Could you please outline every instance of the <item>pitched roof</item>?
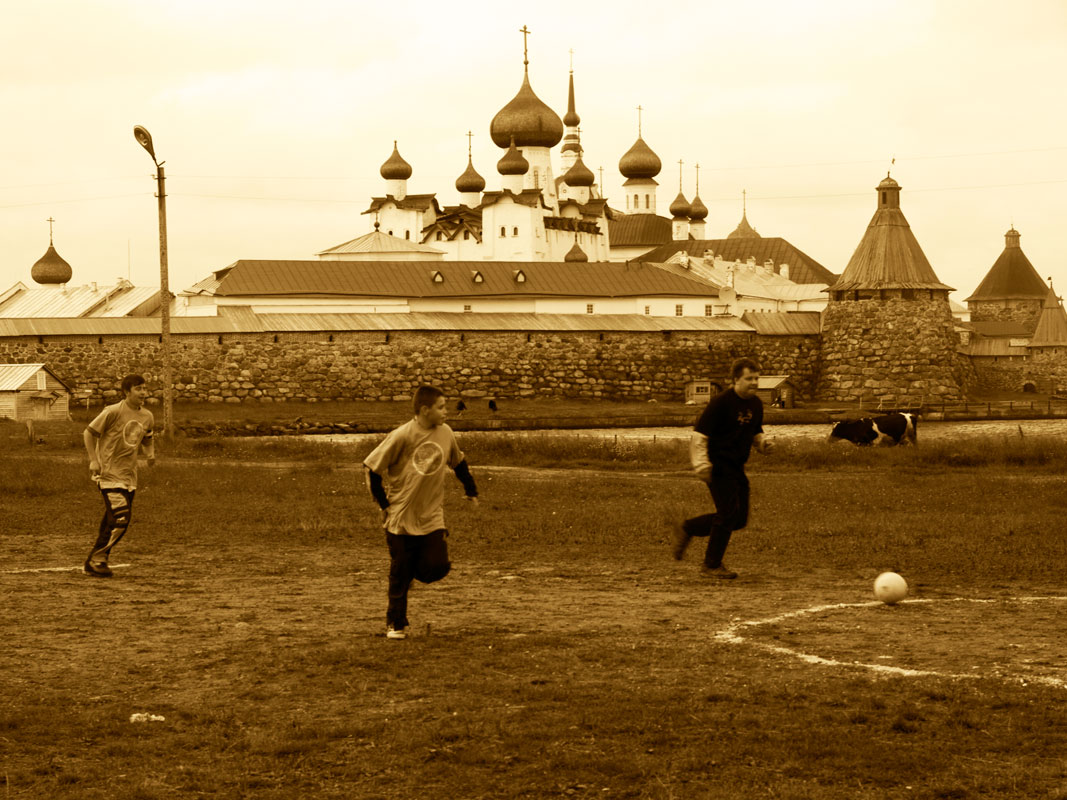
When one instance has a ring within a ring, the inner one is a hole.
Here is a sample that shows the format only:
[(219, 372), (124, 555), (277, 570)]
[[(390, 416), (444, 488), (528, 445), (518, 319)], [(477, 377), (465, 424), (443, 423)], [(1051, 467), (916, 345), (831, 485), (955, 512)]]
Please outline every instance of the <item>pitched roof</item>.
[(896, 288), (953, 290), (940, 282), (926, 257), (899, 206), (900, 186), (888, 176), (877, 188), (879, 203), (865, 233), (840, 278), (829, 287), (829, 291), (848, 291), (860, 289), (883, 289)]
[(13, 288), (19, 291), (4, 292), (6, 299), (0, 301), (0, 318), (24, 318), (28, 317), (71, 318), (91, 316), (102, 317), (118, 317), (130, 315), (136, 312), (154, 311), (158, 307), (159, 289), (150, 287), (135, 287), (124, 280), (114, 285), (26, 288), (22, 283)]
[(18, 389), (35, 375), (38, 371), (43, 369), (68, 390), (71, 388), (49, 368), (43, 363), (34, 363), (32, 364), (0, 364), (0, 391), (13, 391)]
[[(674, 296), (718, 297), (718, 289), (712, 284), (671, 265), (631, 264), (608, 262), (571, 263), (555, 262), (502, 262), (468, 261), (419, 262), (407, 261), (303, 261), (241, 260), (214, 274), (219, 282), (213, 293), (220, 296), (366, 296), (389, 297), (530, 296), (595, 297)], [(523, 282), (516, 281), (515, 276), (520, 269), (526, 277)], [(472, 279), (478, 272), (483, 280), (476, 282)]]
[(1043, 306), (1042, 312), (1030, 341), (1030, 347), (1049, 346), (1060, 346), (1067, 345), (1067, 315), (1060, 299), (1056, 295), (1053, 289), (1049, 287)]
[(1032, 299), (1043, 300), (1048, 292), (1048, 288), (1019, 245), (1019, 233), (1013, 229), (1006, 234), (1006, 246), (976, 289), (966, 301), (996, 301), (1010, 299)]
[(397, 200), (392, 194), (384, 197), (373, 197), (369, 208), (363, 214), (373, 213), (388, 203), (392, 203), (401, 209), (427, 210), (432, 207), (438, 215), (441, 210), (434, 193), (428, 194), (408, 194), (401, 200)]
[[(598, 331), (726, 331), (753, 333), (753, 328), (735, 316), (685, 317), (636, 315), (428, 312), (377, 314), (273, 314), (233, 313), (234, 309), (227, 309), (227, 314), (216, 317), (171, 317), (172, 334), (208, 334), (254, 332), (290, 332), (437, 330), (473, 331), (485, 330)], [(0, 336), (98, 336), (159, 334), (159, 318), (119, 318), (115, 319), (27, 320), (0, 320)]]
[(610, 219), (608, 229), (610, 246), (615, 247), (627, 247), (642, 246), (653, 247), (672, 240), (672, 220), (653, 214), (626, 214), (616, 213), (613, 219)]
[(976, 321), (972, 320), (965, 324), (978, 335), (985, 337), (1029, 338), (1031, 334), (1029, 327), (1025, 324), (1020, 322), (1007, 320), (996, 320)]
[[(662, 262), (678, 251), (703, 258), (708, 250), (728, 261), (746, 261), (752, 257), (758, 265), (770, 260), (777, 264), (787, 263), (789, 267), (789, 281), (803, 284), (833, 284), (837, 276), (786, 240), (779, 237), (764, 237), (760, 238), (740, 238), (730, 239), (671, 241), (646, 253), (634, 260), (645, 262)], [(612, 237), (611, 244), (617, 243)]]
[(759, 335), (804, 335), (819, 334), (821, 330), (821, 314), (817, 312), (746, 312), (742, 318), (745, 323), (751, 325)]
[(444, 251), (410, 240), (397, 237), (377, 230), (349, 241), (321, 251), (318, 255), (341, 253), (392, 253), (413, 252), (443, 254)]

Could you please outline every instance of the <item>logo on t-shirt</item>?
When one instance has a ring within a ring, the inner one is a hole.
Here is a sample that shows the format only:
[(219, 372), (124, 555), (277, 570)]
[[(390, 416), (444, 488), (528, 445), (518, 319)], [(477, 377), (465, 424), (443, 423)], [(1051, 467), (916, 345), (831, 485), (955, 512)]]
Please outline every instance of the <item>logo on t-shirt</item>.
[(138, 420), (130, 420), (123, 426), (122, 437), (126, 445), (132, 448), (136, 448), (141, 442), (145, 433), (145, 428)]
[(434, 442), (426, 441), (419, 445), (415, 450), (412, 456), (412, 465), (419, 474), (426, 476), (435, 474), (444, 466), (445, 460), (442, 448)]
[(753, 417), (753, 414), (751, 410), (746, 409), (738, 412), (737, 419), (738, 425), (743, 427), (752, 421)]

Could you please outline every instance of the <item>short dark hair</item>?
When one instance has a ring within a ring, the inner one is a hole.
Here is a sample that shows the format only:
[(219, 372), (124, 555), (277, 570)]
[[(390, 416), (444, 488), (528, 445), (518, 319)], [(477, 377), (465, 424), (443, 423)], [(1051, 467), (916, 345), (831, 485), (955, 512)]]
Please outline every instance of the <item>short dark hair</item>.
[(419, 413), (420, 408), (424, 406), (431, 407), (436, 403), (439, 398), (444, 396), (444, 392), (436, 387), (428, 385), (421, 385), (414, 394), (413, 399), (413, 404), (415, 415)]
[(121, 383), (122, 394), (127, 395), (132, 387), (145, 384), (146, 382), (143, 376), (136, 374), (129, 374), (124, 377)]
[(745, 369), (755, 373), (761, 372), (760, 366), (757, 362), (750, 358), (745, 357), (739, 359), (734, 362), (731, 368), (731, 377), (735, 381), (741, 377)]

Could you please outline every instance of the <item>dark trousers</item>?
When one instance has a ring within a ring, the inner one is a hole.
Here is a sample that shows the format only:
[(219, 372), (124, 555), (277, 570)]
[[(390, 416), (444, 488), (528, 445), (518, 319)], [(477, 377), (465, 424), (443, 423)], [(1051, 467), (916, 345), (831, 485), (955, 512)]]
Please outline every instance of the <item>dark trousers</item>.
[(447, 530), (439, 529), (425, 535), (401, 535), (385, 532), (391, 558), (388, 589), (387, 624), (398, 630), (408, 626), (407, 611), (408, 592), (413, 579), (425, 583), (433, 583), (445, 577), (451, 569), (446, 542)]
[(709, 488), (717, 512), (688, 519), (683, 524), (683, 529), (688, 535), (709, 538), (704, 560), (706, 567), (713, 568), (720, 566), (732, 533), (745, 527), (748, 519), (750, 491), (749, 482), (743, 468), (717, 463), (712, 466)]
[(125, 534), (131, 521), (133, 500), (135, 492), (123, 489), (109, 488), (100, 490), (103, 497), (105, 508), (103, 517), (100, 524), (97, 538), (89, 558), (91, 562), (107, 561), (111, 550)]

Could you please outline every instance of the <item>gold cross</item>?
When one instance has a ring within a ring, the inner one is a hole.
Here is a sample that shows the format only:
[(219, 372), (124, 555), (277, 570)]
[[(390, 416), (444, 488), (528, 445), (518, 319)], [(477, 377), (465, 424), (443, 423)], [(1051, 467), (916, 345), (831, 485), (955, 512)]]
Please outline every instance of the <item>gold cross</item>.
[(682, 188), (682, 170), (683, 160), (679, 158), (678, 164), (679, 162), (679, 190), (681, 194)]
[(700, 166), (698, 162), (695, 166), (696, 174), (696, 194), (699, 195), (699, 172)]
[(523, 33), (524, 41), (524, 65), (528, 65), (527, 36), (532, 32), (528, 30), (527, 25), (523, 25), (525, 26), (519, 31)]
[(50, 216), (47, 221), (49, 222), (50, 228), (50, 245), (52, 244), (53, 234), (53, 224), (55, 220)]
[(569, 51), (570, 55), (570, 71), (573, 72), (573, 58), (574, 50), (572, 47)]
[(641, 136), (641, 127), (642, 129), (641, 113), (643, 109), (641, 105), (635, 107), (638, 112), (638, 127), (639, 139)]
[(471, 149), (472, 131), (469, 130), (467, 135), (468, 141), (468, 152), (469, 160), (471, 157)]

